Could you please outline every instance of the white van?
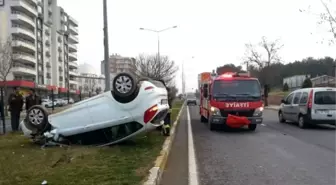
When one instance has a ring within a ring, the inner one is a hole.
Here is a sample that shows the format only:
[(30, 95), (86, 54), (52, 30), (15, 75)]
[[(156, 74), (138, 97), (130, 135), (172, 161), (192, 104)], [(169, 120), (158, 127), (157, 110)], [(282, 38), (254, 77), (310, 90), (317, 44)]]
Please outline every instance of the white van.
[(297, 122), (300, 128), (304, 128), (311, 124), (330, 124), (335, 125), (336, 121), (336, 88), (328, 87), (319, 87), (315, 88), (305, 88), (296, 90), (289, 94), (287, 97), (283, 99), (278, 113), (279, 121), (281, 124), (287, 121), (292, 121)]

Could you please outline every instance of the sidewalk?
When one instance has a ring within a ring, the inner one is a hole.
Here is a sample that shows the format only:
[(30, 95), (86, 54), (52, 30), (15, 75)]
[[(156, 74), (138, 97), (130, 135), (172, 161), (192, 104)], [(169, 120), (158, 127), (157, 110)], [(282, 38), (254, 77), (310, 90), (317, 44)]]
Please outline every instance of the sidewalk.
[(280, 109), (280, 105), (270, 105), (263, 107), (266, 109), (278, 111)]

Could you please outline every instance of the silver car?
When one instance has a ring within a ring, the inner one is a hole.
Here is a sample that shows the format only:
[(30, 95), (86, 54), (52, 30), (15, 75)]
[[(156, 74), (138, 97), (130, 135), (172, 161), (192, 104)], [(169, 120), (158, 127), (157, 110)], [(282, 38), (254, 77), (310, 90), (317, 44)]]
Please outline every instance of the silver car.
[(326, 87), (319, 87), (317, 88), (307, 88), (295, 90), (282, 100), (278, 114), (279, 122), (282, 123), (289, 121), (297, 122), (300, 128), (304, 128), (311, 124), (330, 124), (335, 125), (336, 121), (336, 88)]

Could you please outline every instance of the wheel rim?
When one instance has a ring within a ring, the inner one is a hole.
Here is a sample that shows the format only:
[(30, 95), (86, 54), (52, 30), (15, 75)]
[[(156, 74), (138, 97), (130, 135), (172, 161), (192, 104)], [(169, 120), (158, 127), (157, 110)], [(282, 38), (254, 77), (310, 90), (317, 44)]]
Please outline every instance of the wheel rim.
[(303, 117), (300, 117), (299, 120), (299, 126), (302, 127), (303, 127), (304, 123)]
[(131, 90), (132, 86), (132, 81), (129, 77), (125, 76), (121, 76), (117, 78), (115, 83), (116, 89), (119, 92), (124, 94), (129, 92)]
[(279, 113), (279, 122), (282, 122), (283, 120), (283, 118), (282, 113)]
[(40, 125), (43, 121), (44, 119), (44, 115), (43, 112), (39, 109), (32, 109), (29, 113), (28, 118), (29, 116), (29, 120), (32, 124), (36, 125)]

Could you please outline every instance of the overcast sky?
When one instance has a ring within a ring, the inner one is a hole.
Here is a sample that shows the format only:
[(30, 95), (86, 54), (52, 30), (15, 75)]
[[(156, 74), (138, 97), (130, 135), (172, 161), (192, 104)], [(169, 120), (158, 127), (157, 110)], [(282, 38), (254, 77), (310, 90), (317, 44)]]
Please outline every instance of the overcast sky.
[[(157, 50), (157, 38), (156, 33), (138, 30), (140, 27), (158, 30), (177, 25), (176, 29), (169, 30), (160, 34), (160, 55), (167, 55), (180, 66), (184, 60), (187, 79), (187, 91), (197, 87), (197, 74), (214, 69), (218, 66), (228, 63), (241, 64), (245, 49), (243, 44), (251, 42), (255, 43), (259, 42), (262, 36), (267, 36), (268, 40), (280, 39), (284, 46), (281, 52), (281, 56), (286, 63), (301, 59), (310, 56), (314, 57), (335, 56), (336, 47), (325, 44), (317, 44), (316, 42), (331, 35), (326, 33), (327, 27), (318, 27), (316, 23), (318, 18), (316, 15), (301, 13), (298, 9), (307, 9), (310, 4), (313, 13), (318, 13), (324, 11), (319, 0), (193, 0), (108, 0), (109, 48), (110, 54), (118, 53), (124, 56), (135, 57), (140, 53), (155, 54)], [(103, 21), (102, 0), (58, 0), (58, 5), (62, 6), (65, 10), (79, 22), (79, 45), (78, 58), (80, 64), (85, 62), (93, 65), (100, 73), (100, 61), (104, 59), (103, 36)], [(177, 88), (181, 88), (181, 70), (176, 77)]]

